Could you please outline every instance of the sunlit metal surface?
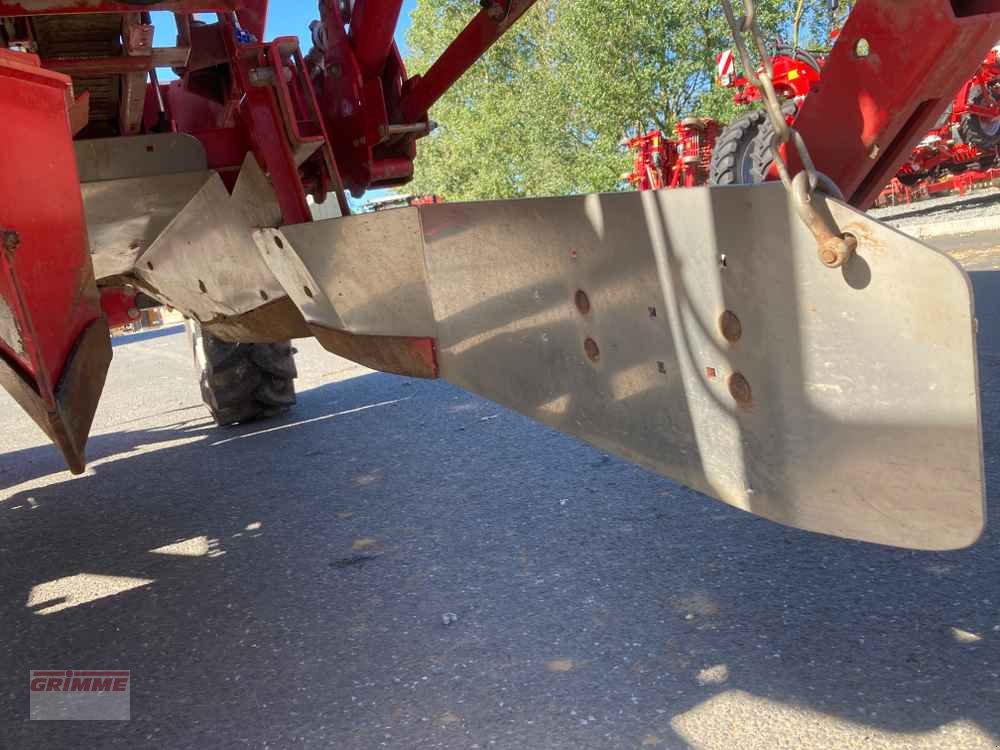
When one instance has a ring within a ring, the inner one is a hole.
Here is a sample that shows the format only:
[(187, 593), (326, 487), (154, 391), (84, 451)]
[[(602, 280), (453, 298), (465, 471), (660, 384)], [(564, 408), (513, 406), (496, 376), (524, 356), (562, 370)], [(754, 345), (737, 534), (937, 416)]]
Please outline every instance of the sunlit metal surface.
[[(357, 217), (284, 228), (342, 319), (362, 308), (366, 332), (384, 335), (433, 335), (443, 378), (747, 511), (799, 528), (904, 547), (944, 549), (970, 545), (980, 534), (984, 517), (982, 459), (971, 291), (965, 273), (947, 257), (843, 205), (816, 199), (858, 243), (857, 257), (842, 269), (830, 269), (817, 262), (813, 239), (797, 219), (780, 185), (429, 206), (387, 212), (363, 225)], [(399, 310), (420, 310), (419, 285), (425, 284), (434, 311), (431, 325)], [(425, 247), (390, 241), (403, 226), (418, 227)], [(397, 274), (380, 289), (371, 285), (380, 268)], [(337, 243), (328, 244), (335, 221)]]
[[(858, 255), (841, 271), (817, 263), (813, 239), (797, 219), (779, 186), (759, 188), (705, 189), (488, 204), (444, 205), (421, 209), (443, 377), (736, 506), (792, 526), (876, 542), (922, 548), (950, 548), (974, 542), (983, 524), (982, 460), (971, 295), (966, 276), (951, 259), (844, 206), (828, 203), (839, 226), (859, 239)], [(723, 329), (726, 310), (739, 320), (738, 338)], [(582, 314), (574, 300), (579, 289), (587, 295), (590, 310)], [(542, 407), (568, 395), (562, 412)], [(587, 340), (597, 346), (597, 357), (588, 356)]]

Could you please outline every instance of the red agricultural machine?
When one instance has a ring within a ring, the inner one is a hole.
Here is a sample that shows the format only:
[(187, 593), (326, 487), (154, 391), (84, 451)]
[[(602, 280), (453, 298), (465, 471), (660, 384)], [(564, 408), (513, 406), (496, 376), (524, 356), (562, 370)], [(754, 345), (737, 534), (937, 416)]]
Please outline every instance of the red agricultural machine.
[[(993, 47), (974, 74), (963, 83), (940, 120), (917, 145), (896, 176), (902, 185), (911, 188), (920, 183), (960, 174), (969, 169), (989, 169), (996, 165), (1000, 140), (1000, 64), (998, 48)], [(743, 184), (765, 180), (771, 167), (770, 142), (773, 131), (760, 107), (762, 95), (760, 90), (744, 76), (736, 74), (733, 50), (727, 50), (718, 56), (717, 80), (720, 85), (736, 88), (733, 100), (737, 104), (757, 107), (723, 130), (713, 162), (712, 178), (715, 184)], [(783, 104), (788, 122), (792, 122), (808, 94), (818, 87), (825, 59), (823, 52), (789, 48), (778, 45), (772, 57), (775, 89)], [(956, 184), (950, 183), (938, 189), (954, 188)]]
[[(291, 36), (266, 41), (266, 0), (0, 0), (0, 99), (4, 170), (0, 171), (0, 382), (63, 452), (73, 472), (83, 471), (86, 439), (112, 357), (107, 320), (142, 294), (189, 317), (205, 400), (221, 424), (279, 412), (294, 400), (291, 338), (314, 337), (331, 351), (384, 372), (449, 381), (739, 508), (799, 528), (910, 548), (947, 549), (971, 544), (984, 521), (983, 463), (971, 289), (967, 275), (951, 259), (863, 214), (945, 110), (954, 94), (1000, 37), (1000, 3), (985, 0), (859, 0), (823, 67), (821, 87), (809, 93), (794, 119), (798, 147), (784, 149), (788, 183), (415, 206), (350, 217), (345, 193), (403, 184), (412, 176), (417, 139), (429, 135), (428, 108), (532, 5), (531, 0), (486, 0), (436, 62), (420, 75), (408, 75), (392, 37), (403, 0), (321, 0), (306, 50)], [(176, 44), (154, 46), (150, 12), (170, 11)], [(310, 202), (338, 206), (342, 216), (313, 221)], [(160, 68), (172, 68), (178, 80), (158, 82)]]
[[(747, 184), (754, 181), (754, 158), (769, 160), (767, 143), (762, 143), (760, 154), (755, 154), (753, 147), (757, 135), (766, 118), (761, 108), (761, 91), (746, 77), (737, 73), (734, 50), (723, 51), (717, 58), (717, 84), (736, 89), (732, 100), (738, 105), (755, 108), (728, 127), (708, 118), (685, 118), (675, 125), (674, 138), (667, 138), (658, 130), (628, 139), (627, 146), (634, 151), (634, 169), (627, 177), (630, 184), (638, 190), (697, 186), (707, 184), (710, 179), (716, 184)], [(788, 103), (790, 117), (819, 79), (823, 57), (806, 50), (778, 46), (771, 58), (774, 75), (774, 85), (779, 96)]]
[(709, 118), (685, 118), (675, 125), (673, 139), (665, 137), (658, 129), (626, 140), (626, 146), (634, 151), (634, 161), (633, 170), (626, 178), (636, 190), (645, 190), (667, 188), (690, 187), (706, 184), (709, 176), (710, 161), (720, 127), (718, 122)]

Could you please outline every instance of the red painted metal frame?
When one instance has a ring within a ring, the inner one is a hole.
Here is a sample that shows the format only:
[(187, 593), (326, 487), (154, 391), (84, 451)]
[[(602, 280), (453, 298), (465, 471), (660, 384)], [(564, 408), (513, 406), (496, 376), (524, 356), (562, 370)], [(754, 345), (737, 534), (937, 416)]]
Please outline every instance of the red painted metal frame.
[(4, 104), (4, 138), (12, 147), (5, 150), (4, 168), (0, 172), (0, 222), (5, 242), (0, 242), (0, 296), (13, 314), (20, 332), (21, 343), (0, 340), (0, 352), (31, 380), (47, 407), (55, 407), (55, 391), (65, 363), (82, 332), (101, 315), (92, 269), (68, 111), (72, 103), (70, 78), (41, 68), (37, 56), (0, 50), (0, 99)]
[[(970, 3), (945, 0), (900, 3), (896, 0), (858, 0), (825, 64), (819, 87), (806, 100), (794, 124), (806, 141), (818, 169), (832, 178), (852, 205), (867, 208), (908, 158), (916, 144), (931, 129), (956, 92), (1000, 36), (1000, 1)], [(795, 153), (786, 153), (793, 174), (801, 168)], [(914, 40), (914, 30), (919, 30), (919, 40)]]
[(349, 38), (362, 75), (367, 79), (377, 78), (382, 72), (393, 45), (393, 38), (402, 6), (404, 0), (357, 0), (351, 16)]
[(0, 0), (0, 16), (24, 16), (46, 14), (107, 13), (134, 13), (138, 11), (168, 11), (178, 13), (219, 12), (237, 11), (247, 7), (260, 5), (252, 0), (165, 0), (147, 3), (135, 2), (117, 2), (106, 0), (99, 2), (92, 0), (23, 0), (16, 2), (9, 0)]
[(100, 302), (102, 311), (107, 321), (109, 328), (116, 328), (136, 320), (141, 316), (136, 304), (136, 292), (119, 287), (105, 287), (100, 290)]
[(487, 7), (476, 15), (421, 78), (415, 81), (398, 108), (404, 122), (415, 122), (424, 117), (430, 108), (486, 50), (534, 4), (535, 0), (487, 0)]

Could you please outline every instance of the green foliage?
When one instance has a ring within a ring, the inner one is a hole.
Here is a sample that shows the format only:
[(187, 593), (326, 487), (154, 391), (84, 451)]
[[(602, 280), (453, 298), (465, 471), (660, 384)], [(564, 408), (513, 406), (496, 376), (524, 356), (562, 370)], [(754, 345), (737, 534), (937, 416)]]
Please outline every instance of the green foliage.
[[(733, 44), (718, 0), (541, 0), (433, 107), (431, 117), (441, 125), (434, 134), (419, 141), (416, 177), (407, 191), (438, 194), (449, 200), (548, 195), (621, 189), (621, 175), (630, 169), (630, 155), (621, 144), (622, 137), (655, 128), (670, 130), (677, 119), (694, 113), (726, 120), (733, 118), (732, 91), (713, 86), (716, 55)], [(407, 61), (410, 73), (423, 73), (471, 17), (476, 5), (469, 0), (418, 0), (407, 41), (412, 53)], [(758, 20), (771, 36), (779, 29), (788, 37), (796, 0), (757, 0)], [(807, 10), (800, 35), (804, 41), (823, 25), (814, 0)]]

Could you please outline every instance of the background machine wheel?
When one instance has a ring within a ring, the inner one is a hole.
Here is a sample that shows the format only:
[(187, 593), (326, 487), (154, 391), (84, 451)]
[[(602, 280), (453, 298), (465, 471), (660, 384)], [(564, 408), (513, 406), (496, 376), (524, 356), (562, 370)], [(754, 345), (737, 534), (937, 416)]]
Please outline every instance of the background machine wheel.
[(187, 326), (203, 400), (218, 425), (228, 425), (281, 414), (296, 402), (294, 379), (297, 375), (294, 359), (294, 350), (289, 341), (263, 344), (240, 343), (224, 341), (204, 331), (198, 322), (188, 321)]
[[(1000, 143), (1000, 118), (991, 119), (968, 112), (962, 116), (958, 126), (959, 134), (964, 143), (988, 150), (994, 147)], [(975, 85), (969, 92), (969, 98), (972, 103), (979, 104), (983, 99), (983, 95)]]
[(709, 184), (722, 185), (749, 184), (760, 181), (760, 177), (754, 177), (753, 153), (755, 140), (766, 121), (766, 113), (762, 110), (754, 110), (744, 115), (724, 128), (717, 140), (711, 158)]

